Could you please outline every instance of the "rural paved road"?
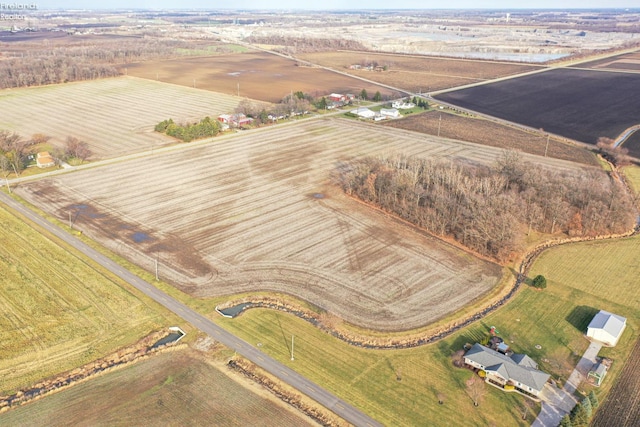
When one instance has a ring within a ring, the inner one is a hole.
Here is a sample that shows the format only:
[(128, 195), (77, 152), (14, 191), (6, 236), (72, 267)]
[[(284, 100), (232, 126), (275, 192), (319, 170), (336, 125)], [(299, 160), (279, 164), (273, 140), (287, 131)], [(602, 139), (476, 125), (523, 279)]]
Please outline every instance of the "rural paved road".
[(381, 426), (381, 424), (286, 366), (253, 347), (248, 343), (235, 336), (184, 304), (176, 300), (149, 283), (141, 279), (126, 269), (104, 255), (98, 252), (59, 227), (47, 221), (6, 194), (0, 192), (0, 201), (12, 209), (18, 212), (86, 255), (93, 260), (98, 263), (195, 327), (236, 352), (273, 375), (316, 401), (355, 426)]

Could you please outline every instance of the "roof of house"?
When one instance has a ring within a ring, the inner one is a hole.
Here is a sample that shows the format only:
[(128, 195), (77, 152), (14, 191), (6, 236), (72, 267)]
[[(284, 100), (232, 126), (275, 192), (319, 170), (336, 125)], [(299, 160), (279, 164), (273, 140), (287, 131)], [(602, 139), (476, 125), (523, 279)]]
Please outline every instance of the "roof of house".
[(615, 337), (619, 337), (626, 324), (626, 318), (606, 311), (602, 310), (596, 314), (588, 326), (588, 329), (599, 329), (603, 330), (611, 335)]
[(506, 379), (509, 379), (520, 383), (539, 391), (543, 388), (550, 375), (538, 370), (537, 365), (530, 357), (524, 354), (514, 354), (510, 357), (476, 343), (465, 355), (466, 358), (484, 366), (486, 371), (496, 372)]

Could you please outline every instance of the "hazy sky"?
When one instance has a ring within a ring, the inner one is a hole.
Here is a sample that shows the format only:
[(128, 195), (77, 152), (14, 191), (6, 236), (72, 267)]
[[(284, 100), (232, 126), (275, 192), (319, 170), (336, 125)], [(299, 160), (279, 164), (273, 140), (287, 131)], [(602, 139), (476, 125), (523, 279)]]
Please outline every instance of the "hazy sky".
[(500, 0), (394, 0), (230, 0), (223, 1), (187, 0), (95, 0), (91, 1), (81, 0), (42, 0), (38, 1), (24, 0), (13, 0), (1, 3), (36, 4), (39, 9), (64, 9), (73, 8), (90, 9), (133, 8), (178, 9), (196, 8), (209, 9), (297, 9), (306, 10), (355, 9), (471, 9), (554, 9), (597, 8), (639, 8), (639, 0), (532, 0), (528, 1)]

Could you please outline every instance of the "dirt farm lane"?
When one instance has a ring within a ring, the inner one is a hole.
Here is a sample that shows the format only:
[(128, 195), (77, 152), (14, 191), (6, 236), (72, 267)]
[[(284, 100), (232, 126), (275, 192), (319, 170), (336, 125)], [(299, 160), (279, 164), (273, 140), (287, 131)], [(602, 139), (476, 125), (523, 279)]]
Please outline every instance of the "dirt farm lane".
[(267, 371), (284, 382), (310, 397), (336, 414), (356, 426), (382, 426), (378, 422), (304, 377), (293, 370), (258, 350), (214, 323), (207, 318), (148, 283), (60, 228), (52, 224), (3, 193), (0, 193), (0, 200), (9, 208), (16, 211), (75, 248), (163, 306), (177, 315), (195, 327)]

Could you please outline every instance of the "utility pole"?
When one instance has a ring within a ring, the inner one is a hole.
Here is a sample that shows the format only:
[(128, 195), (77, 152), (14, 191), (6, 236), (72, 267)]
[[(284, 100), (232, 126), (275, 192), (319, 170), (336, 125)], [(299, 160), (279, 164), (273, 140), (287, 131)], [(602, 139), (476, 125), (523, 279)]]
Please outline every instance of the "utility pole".
[(545, 148), (544, 157), (547, 157), (547, 153), (549, 142), (550, 134), (547, 134), (547, 139)]
[(438, 126), (438, 130), (437, 135), (439, 138), (440, 134), (441, 120), (441, 113), (439, 116)]
[(294, 358), (294, 335), (292, 334), (291, 351), (291, 359), (293, 362)]
[(72, 231), (72, 213), (73, 212), (69, 211), (69, 226)]
[(156, 255), (155, 262), (155, 277), (156, 281), (159, 281), (158, 270), (158, 259)]

